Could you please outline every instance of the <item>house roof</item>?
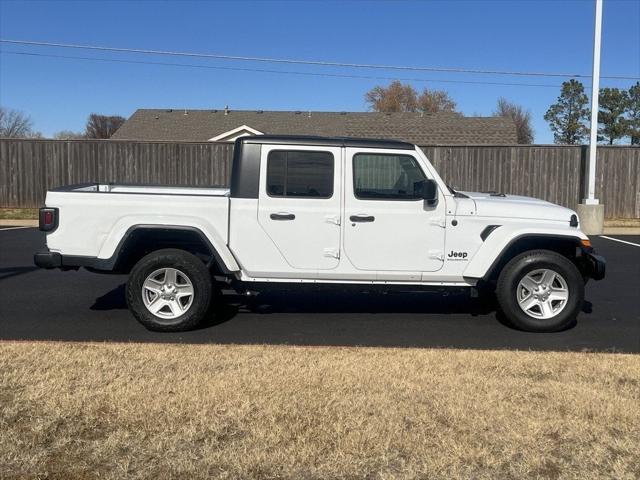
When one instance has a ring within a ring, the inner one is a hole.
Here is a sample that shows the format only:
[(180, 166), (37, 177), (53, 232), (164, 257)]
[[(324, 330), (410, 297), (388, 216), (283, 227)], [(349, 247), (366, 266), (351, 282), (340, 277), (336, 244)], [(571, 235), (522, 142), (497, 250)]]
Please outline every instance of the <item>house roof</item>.
[(225, 114), (225, 110), (142, 109), (138, 109), (116, 132), (111, 138), (153, 141), (181, 141), (204, 142), (245, 125), (266, 134), (279, 135), (283, 134), (380, 138), (399, 140), (421, 145), (446, 144), (517, 144), (516, 128), (512, 120), (500, 117), (465, 117), (450, 113), (427, 114), (413, 113), (341, 112), (260, 111), (230, 110)]

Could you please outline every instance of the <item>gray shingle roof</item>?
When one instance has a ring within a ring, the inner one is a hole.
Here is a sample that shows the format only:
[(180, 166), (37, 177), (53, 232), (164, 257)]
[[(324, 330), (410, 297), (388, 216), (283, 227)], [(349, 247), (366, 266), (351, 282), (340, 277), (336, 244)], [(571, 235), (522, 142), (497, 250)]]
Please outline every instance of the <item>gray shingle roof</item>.
[(139, 109), (117, 131), (112, 138), (119, 139), (158, 141), (180, 141), (203, 142), (245, 124), (265, 134), (289, 134), (397, 139), (421, 145), (446, 144), (517, 144), (515, 124), (509, 119), (494, 117), (463, 117), (449, 113), (428, 114), (410, 113), (338, 112), (251, 111), (243, 110), (231, 110), (225, 115), (225, 110)]

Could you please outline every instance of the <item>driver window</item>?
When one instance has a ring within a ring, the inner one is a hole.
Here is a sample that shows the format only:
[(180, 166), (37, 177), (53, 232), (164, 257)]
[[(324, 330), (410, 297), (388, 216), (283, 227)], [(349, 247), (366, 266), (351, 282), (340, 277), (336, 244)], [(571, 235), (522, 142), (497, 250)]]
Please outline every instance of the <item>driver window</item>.
[(357, 199), (376, 200), (392, 199), (399, 200), (414, 200), (422, 198), (422, 189), (426, 178), (415, 158), (407, 155), (364, 153), (357, 153), (353, 158), (354, 193)]

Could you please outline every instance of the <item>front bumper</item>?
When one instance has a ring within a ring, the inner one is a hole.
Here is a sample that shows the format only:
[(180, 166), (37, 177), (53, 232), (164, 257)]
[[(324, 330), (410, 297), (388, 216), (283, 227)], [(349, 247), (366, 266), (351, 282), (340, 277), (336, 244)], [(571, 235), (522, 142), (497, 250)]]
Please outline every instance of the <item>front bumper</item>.
[(606, 269), (606, 261), (604, 257), (600, 255), (593, 253), (586, 253), (584, 256), (585, 260), (585, 264), (586, 270), (587, 275), (594, 280), (600, 280), (605, 277)]

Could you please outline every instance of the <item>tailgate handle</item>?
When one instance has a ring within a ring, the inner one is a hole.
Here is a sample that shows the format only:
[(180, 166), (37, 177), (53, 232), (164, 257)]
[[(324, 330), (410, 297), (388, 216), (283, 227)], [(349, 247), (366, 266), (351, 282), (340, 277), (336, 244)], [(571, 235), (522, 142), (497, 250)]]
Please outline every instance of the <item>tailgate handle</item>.
[(374, 216), (366, 215), (353, 215), (349, 217), (352, 222), (372, 222), (376, 219), (375, 218)]
[(280, 221), (293, 220), (295, 219), (295, 215), (290, 213), (274, 213), (270, 214), (270, 219)]

